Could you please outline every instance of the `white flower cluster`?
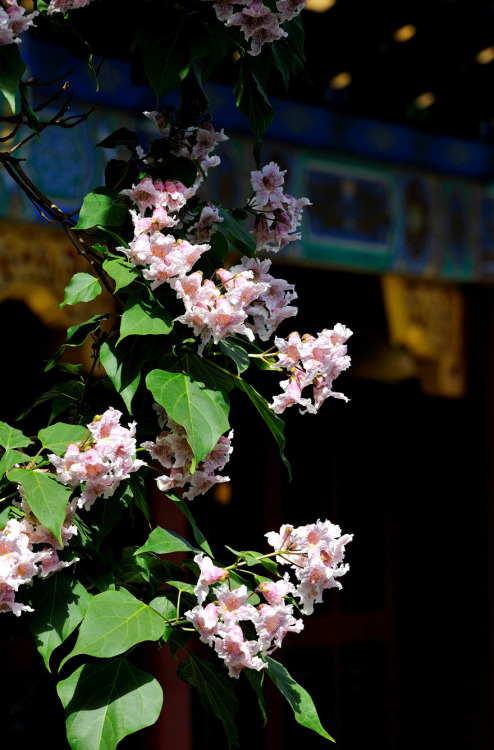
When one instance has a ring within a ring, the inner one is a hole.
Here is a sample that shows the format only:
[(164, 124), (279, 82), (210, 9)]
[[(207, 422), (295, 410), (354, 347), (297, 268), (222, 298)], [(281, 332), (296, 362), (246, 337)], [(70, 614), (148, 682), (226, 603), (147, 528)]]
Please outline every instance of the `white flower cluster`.
[[(256, 590), (267, 600), (256, 607), (247, 601), (252, 595), (244, 584), (234, 589), (226, 581), (229, 577), (229, 570), (214, 565), (211, 559), (202, 553), (195, 556), (194, 560), (199, 567), (200, 573), (194, 590), (199, 604), (184, 615), (198, 631), (201, 640), (213, 647), (228, 668), (230, 677), (237, 678), (244, 667), (259, 670), (267, 666), (263, 658), (281, 645), (287, 632), (300, 632), (304, 625), (302, 620), (294, 616), (294, 607), (284, 600), (288, 594), (300, 599), (302, 613), (308, 615), (313, 612), (314, 603), (321, 603), (324, 590), (342, 587), (336, 579), (348, 571), (349, 566), (342, 563), (345, 545), (352, 540), (353, 535), (341, 535), (341, 528), (327, 521), (296, 528), (286, 525), (282, 526), (279, 533), (273, 532), (266, 534), (269, 543), (276, 551), (267, 557), (275, 556), (278, 563), (289, 564), (297, 580), (295, 585), (287, 573), (276, 581), (263, 581)], [(246, 639), (239, 623), (248, 621), (252, 625), (258, 639)], [(222, 581), (222, 586), (213, 589), (215, 600), (203, 606), (211, 585)]]
[[(294, 331), (284, 340), (275, 337), (275, 344), (278, 349), (276, 366), (288, 370), (290, 375), (289, 379), (281, 382), (283, 394), (275, 396), (270, 406), (275, 413), (281, 413), (288, 407), (294, 404), (304, 407), (303, 413), (316, 413), (326, 398), (333, 397), (349, 401), (343, 394), (332, 390), (332, 384), (336, 377), (350, 366), (350, 358), (347, 354), (346, 340), (353, 334), (351, 330), (338, 323), (334, 329), (325, 329), (315, 337), (307, 334), (301, 337)], [(312, 385), (314, 402), (309, 398), (302, 396), (302, 389)]]
[(48, 457), (55, 467), (60, 480), (64, 484), (74, 488), (84, 484), (83, 490), (77, 502), (78, 507), (88, 509), (99, 496), (107, 498), (112, 496), (122, 480), (128, 478), (129, 474), (138, 470), (145, 462), (135, 459), (136, 446), (135, 435), (136, 422), (130, 424), (128, 429), (118, 424), (123, 413), (111, 407), (101, 416), (96, 417), (87, 427), (91, 438), (82, 445), (69, 444), (63, 458), (50, 453)]
[(213, 5), (217, 18), (228, 26), (238, 26), (246, 39), (251, 41), (251, 47), (248, 53), (254, 56), (259, 54), (263, 45), (287, 36), (287, 32), (280, 25), (300, 14), (307, 0), (279, 0), (276, 4), (276, 12), (271, 11), (261, 0), (215, 0)]
[(183, 493), (184, 498), (191, 500), (199, 494), (203, 494), (216, 484), (229, 481), (229, 477), (216, 475), (214, 471), (221, 471), (225, 466), (233, 449), (231, 445), (233, 430), (226, 436), (221, 436), (215, 447), (196, 467), (194, 473), (190, 472), (194, 456), (187, 440), (185, 429), (171, 419), (160, 405), (155, 404), (154, 409), (158, 412), (159, 426), (163, 429), (154, 443), (150, 441), (143, 443), (141, 447), (147, 450), (156, 461), (168, 472), (157, 479), (158, 488), (164, 492), (179, 488), (187, 488)]
[[(66, 562), (59, 560), (57, 551), (64, 548), (73, 535), (77, 534), (77, 527), (72, 523), (75, 512), (75, 500), (67, 506), (66, 517), (61, 533), (62, 545), (49, 530), (42, 526), (32, 512), (23, 495), (22, 487), (18, 487), (22, 498), (21, 508), (26, 514), (23, 520), (11, 519), (0, 532), (0, 612), (13, 612), (17, 617), (24, 611), (35, 611), (29, 606), (15, 601), (15, 594), (21, 585), (32, 583), (33, 578), (37, 576), (44, 578), (76, 561)], [(35, 550), (32, 545), (40, 546)]]

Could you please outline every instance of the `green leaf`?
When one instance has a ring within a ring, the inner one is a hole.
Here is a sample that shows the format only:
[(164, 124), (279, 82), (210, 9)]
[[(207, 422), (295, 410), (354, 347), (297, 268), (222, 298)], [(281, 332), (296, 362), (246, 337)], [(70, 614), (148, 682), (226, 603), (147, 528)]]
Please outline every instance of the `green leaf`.
[(185, 501), (181, 499), (173, 493), (166, 493), (168, 498), (174, 501), (181, 511), (186, 517), (191, 525), (195, 541), (209, 556), (213, 557), (213, 554), (207, 540), (197, 526), (195, 521)]
[(112, 149), (122, 145), (133, 151), (137, 144), (137, 134), (124, 127), (118, 129), (104, 139), (95, 146), (99, 147)]
[(226, 230), (228, 239), (235, 248), (247, 256), (252, 258), (256, 256), (256, 244), (252, 234), (247, 230), (243, 224), (232, 216), (228, 211), (218, 204), (215, 204), (218, 210), (219, 214), (223, 221), (220, 226), (222, 230)]
[(274, 436), (279, 448), (281, 457), (289, 475), (290, 481), (292, 476), (290, 464), (284, 453), (285, 444), (284, 429), (284, 422), (269, 406), (266, 400), (249, 384), (246, 381), (236, 378), (235, 383), (239, 389), (245, 392), (249, 397)]
[(264, 677), (264, 670), (257, 671), (246, 667), (243, 672), (252, 686), (258, 699), (259, 707), (262, 714), (264, 727), (267, 722), (267, 717), (266, 706), (262, 690), (262, 688)]
[(26, 447), (32, 444), (32, 441), (24, 435), (21, 431), (11, 427), (7, 424), (3, 422), (0, 422), (0, 445), (7, 450), (20, 447)]
[(222, 721), (227, 736), (229, 748), (234, 747), (239, 747), (237, 729), (234, 720), (238, 705), (238, 701), (235, 695), (232, 680), (226, 676), (225, 670), (199, 657), (191, 655), (189, 659), (180, 663), (177, 672), (179, 677), (196, 688), (201, 702), (205, 709)]
[(8, 475), (9, 481), (19, 484), (23, 487), (27, 501), (33, 512), (43, 526), (52, 532), (61, 543), (61, 528), (66, 518), (66, 508), (69, 501), (72, 489), (64, 486), (51, 474), (35, 470), (29, 470), (18, 468), (10, 471)]
[(149, 603), (149, 607), (153, 608), (165, 618), (169, 620), (175, 619), (177, 615), (177, 596), (175, 592), (169, 592), (165, 591), (155, 598)]
[(170, 372), (179, 372), (186, 373), (195, 380), (202, 383), (209, 388), (213, 390), (220, 390), (226, 393), (230, 392), (234, 386), (234, 376), (219, 367), (213, 362), (204, 357), (200, 357), (195, 354), (182, 354), (178, 356), (171, 354), (167, 354), (160, 359), (160, 366)]
[(157, 101), (164, 95), (177, 88), (187, 75), (192, 61), (189, 57), (187, 46), (185, 42), (187, 38), (187, 30), (182, 34), (183, 23), (185, 19), (185, 14), (174, 13), (168, 6), (161, 11), (161, 22), (159, 16), (160, 8), (155, 4), (149, 6), (154, 11), (152, 23), (150, 17), (137, 31), (136, 40), (142, 55), (142, 61), (144, 72), (156, 95)]
[(242, 113), (248, 118), (250, 127), (256, 138), (259, 138), (269, 126), (274, 116), (274, 111), (269, 101), (266, 93), (257, 73), (253, 69), (250, 61), (245, 61), (240, 68), (238, 76), (234, 86), (234, 92), (237, 106)]
[(79, 230), (89, 229), (98, 225), (111, 226), (119, 226), (124, 222), (128, 215), (128, 210), (126, 205), (121, 202), (115, 202), (114, 198), (104, 194), (92, 192), (85, 197), (81, 209), (78, 222), (74, 229)]
[(127, 262), (114, 259), (116, 260), (105, 260), (103, 263), (103, 269), (115, 282), (115, 292), (116, 292), (132, 283), (139, 275), (139, 272), (128, 263)]
[(144, 603), (133, 596), (130, 592), (123, 588), (118, 590), (110, 590), (97, 595), (91, 599), (86, 615), (81, 625), (78, 638), (73, 650), (61, 663), (61, 667), (70, 659), (77, 655), (83, 654), (103, 658), (113, 657), (123, 653), (133, 646), (144, 641), (157, 641), (163, 633), (165, 623), (161, 617), (154, 612)]
[(44, 371), (48, 371), (54, 367), (61, 357), (66, 347), (74, 347), (81, 346), (92, 332), (99, 329), (101, 322), (109, 318), (111, 314), (101, 314), (93, 316), (86, 321), (68, 328), (66, 337), (66, 341), (59, 349), (49, 360)]
[(156, 679), (120, 657), (112, 660), (83, 665), (70, 676), (58, 684), (57, 691), (65, 710), (68, 741), (72, 750), (114, 750), (124, 737), (155, 723), (160, 714), (163, 701), (162, 689)]
[(181, 592), (184, 592), (194, 596), (195, 594), (193, 585), (186, 582), (171, 580), (166, 579), (165, 583), (177, 589)]
[(32, 457), (23, 453), (19, 451), (13, 450), (9, 450), (5, 452), (0, 460), (0, 478), (11, 468), (18, 463), (25, 463), (30, 461)]
[(278, 576), (277, 563), (271, 558), (259, 559), (263, 557), (263, 553), (252, 551), (238, 551), (226, 545), (225, 545), (227, 549), (231, 551), (232, 553), (245, 560), (249, 568), (250, 567), (260, 564), (264, 567), (271, 573)]
[(98, 549), (103, 541), (115, 528), (116, 524), (128, 507), (130, 499), (132, 495), (132, 491), (127, 482), (122, 483), (115, 493), (108, 502), (95, 503), (91, 510), (90, 522), (91, 524), (91, 543), (94, 548)]
[(151, 522), (151, 514), (148, 502), (147, 501), (147, 488), (143, 477), (135, 474), (133, 474), (128, 478), (127, 483), (132, 493), (135, 505), (143, 514), (149, 526)]
[(120, 336), (117, 345), (125, 338), (130, 335), (165, 335), (169, 334), (173, 327), (173, 320), (168, 312), (149, 300), (149, 298), (144, 297), (140, 289), (130, 295), (121, 319), (120, 332)]
[(132, 337), (125, 340), (121, 345), (116, 348), (115, 337), (103, 343), (100, 350), (100, 361), (116, 390), (123, 399), (128, 411), (132, 415), (131, 404), (139, 384), (144, 363), (156, 357), (157, 353), (155, 345), (152, 340), (139, 337)]
[(36, 583), (31, 594), (31, 602), (35, 610), (29, 618), (28, 624), (35, 641), (36, 647), (44, 661), (46, 667), (50, 672), (49, 660), (53, 651), (66, 640), (79, 624), (85, 616), (91, 597), (82, 584), (71, 573), (61, 571), (45, 580)]
[(248, 369), (250, 362), (248, 354), (240, 345), (233, 342), (228, 339), (219, 342), (220, 349), (224, 354), (235, 362), (239, 376), (243, 372)]
[(229, 403), (226, 394), (222, 391), (209, 388), (201, 382), (183, 373), (172, 373), (156, 369), (149, 373), (146, 379), (146, 384), (156, 401), (163, 406), (170, 417), (185, 428), (187, 435), (187, 439), (197, 463), (203, 460), (215, 446), (221, 436), (229, 427), (228, 419)]
[(137, 550), (135, 554), (138, 555), (147, 552), (152, 552), (156, 554), (166, 554), (174, 552), (190, 552), (196, 553), (201, 552), (185, 539), (176, 533), (162, 528), (158, 526), (151, 533), (144, 545)]
[(61, 308), (68, 304), (73, 305), (79, 302), (87, 302), (92, 300), (101, 293), (102, 289), (99, 280), (87, 273), (76, 273), (72, 278), (68, 285), (65, 289), (63, 302), (58, 306)]
[(270, 47), (272, 53), (275, 69), (281, 77), (283, 84), (283, 95), (287, 95), (290, 78), (292, 73), (293, 61), (295, 56), (295, 52), (290, 46), (285, 39), (280, 39), (277, 44), (272, 44)]
[(79, 443), (84, 437), (88, 435), (88, 430), (85, 426), (68, 424), (60, 422), (47, 427), (38, 433), (38, 437), (45, 449), (49, 450), (59, 456), (63, 455), (70, 443)]
[(27, 408), (19, 415), (18, 420), (22, 419), (36, 407), (53, 399), (52, 411), (50, 417), (50, 421), (70, 405), (78, 402), (84, 389), (84, 383), (80, 380), (72, 380), (57, 384), (37, 398), (33, 405)]
[(19, 85), (19, 89), (21, 102), (21, 108), (29, 126), (36, 135), (39, 143), (41, 141), (39, 131), (39, 124), (40, 120), (39, 118), (32, 108), (28, 98), (28, 90), (25, 83), (21, 82)]
[(303, 62), (305, 62), (304, 47), (304, 38), (305, 34), (301, 17), (294, 17), (290, 22), (286, 24), (286, 30), (288, 34), (288, 41), (292, 46), (300, 57)]
[(277, 687), (287, 700), (293, 709), (296, 721), (303, 726), (312, 730), (324, 738), (334, 742), (334, 740), (324, 729), (321, 724), (315, 707), (311, 697), (290, 675), (283, 665), (266, 655), (265, 660), (268, 665), (268, 673), (271, 678)]
[(15, 94), (19, 86), (22, 76), (25, 72), (26, 66), (21, 56), (18, 45), (14, 44), (0, 46), (0, 90), (7, 100), (11, 109), (13, 114), (15, 114)]
[(0, 530), (4, 528), (9, 521), (10, 520), (10, 516), (11, 506), (7, 506), (1, 510), (0, 513)]

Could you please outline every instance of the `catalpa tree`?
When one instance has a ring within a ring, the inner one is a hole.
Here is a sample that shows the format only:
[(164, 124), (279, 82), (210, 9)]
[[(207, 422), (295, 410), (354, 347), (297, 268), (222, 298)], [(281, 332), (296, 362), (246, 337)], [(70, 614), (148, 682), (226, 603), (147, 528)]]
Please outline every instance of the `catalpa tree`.
[[(47, 669), (61, 672), (57, 690), (65, 710), (68, 743), (75, 750), (111, 750), (124, 737), (156, 722), (162, 707), (162, 686), (135, 664), (136, 647), (148, 641), (188, 656), (178, 664), (178, 677), (197, 688), (202, 704), (223, 722), (230, 746), (238, 746), (233, 692), (238, 679), (250, 681), (264, 714), (263, 681), (268, 676), (289, 702), (298, 722), (329, 740), (309, 695), (273, 656), (289, 633), (299, 633), (326, 589), (341, 588), (339, 579), (348, 569), (343, 556), (351, 537), (327, 519), (267, 532), (267, 552), (229, 550), (219, 561), (195, 521), (192, 508), (213, 485), (229, 480), (224, 473), (234, 444), (229, 394), (238, 388), (269, 429), (286, 465), (283, 414), (292, 405), (314, 416), (329, 397), (346, 398), (332, 388), (335, 378), (350, 365), (345, 343), (352, 332), (340, 323), (316, 333), (277, 335), (279, 325), (297, 315), (295, 286), (276, 276), (270, 256), (300, 236), (301, 215), (311, 201), (285, 192), (285, 174), (275, 162), (263, 163), (261, 137), (273, 116), (266, 83), (275, 74), (286, 91), (292, 73), (304, 74), (303, 33), (300, 21), (304, 0), (146, 0), (136, 0), (123, 33), (134, 56), (133, 71), (140, 83), (147, 82), (156, 93), (144, 115), (154, 124), (151, 139), (122, 127), (94, 146), (124, 151), (127, 157), (109, 160), (102, 185), (81, 198), (80, 210), (66, 213), (29, 178), (29, 162), (22, 159), (23, 145), (49, 128), (73, 128), (89, 115), (67, 115), (66, 82), (45, 102), (34, 104), (30, 89), (44, 85), (33, 70), (27, 79), (21, 50), (27, 35), (38, 34), (64, 45), (93, 71), (92, 49), (108, 0), (37, 0), (30, 11), (15, 0), (0, 0), (0, 88), (12, 112), (5, 115), (0, 164), (46, 220), (59, 225), (88, 266), (69, 280), (61, 306), (93, 301), (104, 289), (114, 297), (115, 308), (68, 328), (65, 343), (50, 357), (45, 370), (57, 375), (56, 385), (33, 404), (52, 404), (48, 422), (32, 437), (18, 427), (0, 422), (0, 613), (12, 619), (27, 618)], [(225, 206), (208, 199), (208, 172), (221, 167), (221, 146), (228, 137), (212, 118), (202, 86), (220, 61), (236, 52), (234, 95), (253, 132), (256, 169), (250, 172), (250, 190), (242, 206)], [(152, 524), (148, 495), (153, 486), (188, 518), (191, 539)], [(148, 538), (122, 550), (113, 532), (117, 520), (126, 515), (130, 525), (139, 512), (151, 528)], [(278, 373), (278, 391), (269, 402), (248, 382), (251, 368)], [(93, 342), (93, 366), (89, 372), (62, 359), (66, 347), (79, 347), (90, 337)], [(210, 660), (194, 654), (193, 638), (210, 646)], [(172, 107), (162, 97), (178, 88), (181, 105)], [(43, 116), (58, 95), (62, 101), (55, 117)], [(184, 553), (180, 566), (166, 557), (175, 552)]]

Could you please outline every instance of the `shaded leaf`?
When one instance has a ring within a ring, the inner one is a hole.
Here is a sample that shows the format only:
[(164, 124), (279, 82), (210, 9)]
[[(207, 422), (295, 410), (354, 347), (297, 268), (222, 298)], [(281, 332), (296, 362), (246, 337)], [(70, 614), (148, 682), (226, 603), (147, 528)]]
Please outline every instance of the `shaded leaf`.
[(205, 709), (222, 721), (227, 736), (229, 748), (234, 747), (239, 747), (237, 729), (234, 721), (238, 706), (238, 701), (235, 695), (232, 680), (226, 676), (225, 670), (199, 657), (191, 655), (189, 659), (180, 663), (177, 672), (179, 677), (196, 688), (201, 702)]
[(303, 726), (312, 730), (324, 738), (334, 742), (334, 740), (324, 729), (321, 724), (314, 704), (308, 692), (303, 688), (293, 679), (284, 666), (267, 655), (265, 659), (268, 665), (268, 674), (289, 703), (293, 709), (296, 721)]
[(135, 474), (133, 474), (128, 478), (127, 483), (131, 491), (136, 506), (143, 514), (149, 524), (151, 521), (151, 514), (148, 502), (147, 501), (147, 490), (144, 478)]
[(99, 314), (93, 316), (85, 322), (74, 325), (67, 330), (66, 341), (53, 356), (49, 359), (45, 369), (47, 371), (53, 368), (61, 357), (66, 347), (74, 347), (81, 346), (86, 340), (91, 333), (99, 329), (101, 322), (109, 318), (111, 314)]
[(64, 291), (64, 301), (58, 306), (61, 308), (68, 304), (73, 305), (82, 302), (87, 302), (92, 300), (101, 293), (102, 289), (99, 280), (87, 273), (76, 273), (67, 286)]
[(52, 411), (50, 417), (50, 421), (68, 406), (78, 402), (84, 389), (84, 384), (79, 380), (70, 380), (53, 386), (49, 391), (47, 391), (37, 398), (33, 405), (27, 408), (19, 415), (18, 420), (22, 419), (35, 408), (48, 401), (53, 400)]
[(7, 100), (13, 114), (15, 114), (15, 94), (19, 86), (22, 76), (25, 72), (26, 66), (21, 56), (18, 45), (14, 44), (0, 46), (0, 90)]
[(185, 18), (185, 14), (175, 12), (168, 6), (162, 9), (157, 3), (149, 3), (148, 17), (136, 33), (136, 40), (142, 56), (142, 63), (144, 72), (156, 95), (157, 102), (163, 95), (177, 88), (187, 75), (191, 62), (188, 52), (186, 41), (188, 35), (182, 30)]
[(221, 230), (226, 230), (228, 239), (235, 248), (247, 256), (252, 258), (256, 256), (256, 244), (252, 234), (246, 229), (243, 223), (234, 218), (231, 213), (218, 204), (215, 204), (220, 216), (224, 220), (220, 225)]
[(125, 146), (131, 150), (134, 150), (137, 144), (137, 135), (138, 134), (124, 127), (118, 129), (101, 141), (101, 142), (95, 145), (99, 147), (112, 149), (122, 145)]
[(152, 340), (135, 336), (127, 338), (117, 349), (115, 337), (103, 343), (100, 350), (100, 361), (113, 385), (124, 401), (128, 411), (132, 414), (131, 406), (132, 401), (140, 382), (143, 365), (148, 361), (156, 357), (156, 347)]
[(256, 138), (259, 138), (269, 126), (274, 116), (274, 111), (268, 99), (267, 94), (261, 82), (257, 73), (253, 70), (249, 61), (247, 61), (240, 68), (234, 87), (234, 92), (237, 106), (242, 113), (248, 118), (250, 127)]
[(284, 429), (284, 422), (269, 406), (266, 400), (249, 384), (240, 378), (236, 378), (235, 383), (239, 389), (244, 391), (249, 397), (274, 436), (279, 448), (281, 457), (291, 480), (291, 469), (290, 464), (284, 453), (285, 444)]
[(250, 362), (247, 352), (239, 344), (232, 342), (229, 338), (219, 342), (220, 349), (224, 354), (235, 362), (239, 376), (243, 372), (248, 369)]
[(159, 683), (149, 674), (139, 669), (122, 658), (83, 665), (70, 676), (58, 684), (57, 691), (65, 710), (68, 741), (72, 750), (115, 750), (118, 742), (128, 735), (153, 724), (159, 716), (163, 701), (163, 694)]
[(266, 706), (262, 690), (262, 688), (264, 677), (264, 670), (257, 671), (246, 667), (243, 672), (255, 691), (263, 718), (263, 725), (265, 726), (267, 722)]
[(45, 580), (37, 582), (31, 594), (31, 601), (35, 610), (29, 618), (28, 624), (35, 641), (36, 647), (44, 661), (46, 668), (50, 671), (49, 661), (52, 653), (72, 633), (82, 620), (86, 613), (91, 597), (82, 584), (71, 573), (61, 571)]
[(197, 526), (194, 518), (188, 507), (187, 503), (173, 493), (166, 493), (168, 498), (174, 501), (181, 511), (186, 517), (191, 525), (195, 541), (209, 556), (213, 557), (213, 554), (207, 540)]

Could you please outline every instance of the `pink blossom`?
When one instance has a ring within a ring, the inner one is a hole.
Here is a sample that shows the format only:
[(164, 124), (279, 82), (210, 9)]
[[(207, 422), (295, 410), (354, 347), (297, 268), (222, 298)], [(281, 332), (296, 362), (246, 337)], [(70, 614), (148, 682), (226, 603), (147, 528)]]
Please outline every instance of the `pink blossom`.
[(160, 434), (155, 443), (148, 441), (141, 446), (150, 452), (153, 458), (157, 459), (168, 472), (157, 479), (158, 488), (165, 493), (174, 488), (183, 488), (183, 497), (190, 500), (200, 494), (204, 494), (211, 487), (217, 483), (229, 481), (228, 477), (219, 476), (214, 474), (217, 469), (222, 470), (226, 464), (232, 451), (231, 441), (233, 437), (233, 430), (226, 436), (221, 436), (213, 449), (202, 461), (197, 464), (195, 472), (191, 475), (190, 471), (193, 459), (193, 453), (188, 442), (184, 428), (173, 421), (161, 410), (160, 419), (161, 426), (166, 427)]
[(47, 11), (48, 14), (51, 14), (55, 12), (61, 12), (65, 13), (69, 10), (84, 7), (89, 4), (92, 0), (50, 0)]
[(208, 593), (210, 585), (228, 577), (229, 573), (224, 569), (214, 565), (210, 557), (204, 556), (204, 553), (200, 553), (194, 557), (194, 562), (199, 566), (200, 574), (196, 585), (193, 592), (196, 594), (199, 604), (202, 604)]
[(280, 19), (281, 23), (292, 20), (295, 17), (299, 15), (305, 6), (307, 0), (278, 0), (276, 7), (280, 15)]
[(214, 644), (216, 632), (219, 622), (217, 608), (213, 602), (204, 607), (198, 605), (191, 610), (184, 613), (184, 617), (198, 630), (201, 642), (202, 641), (210, 646)]
[(263, 653), (271, 653), (275, 648), (280, 647), (285, 636), (289, 632), (293, 632), (300, 633), (304, 626), (303, 620), (293, 617), (293, 605), (287, 605), (283, 602), (275, 605), (265, 604), (261, 604), (258, 608), (259, 616), (254, 624)]
[(260, 583), (257, 590), (261, 592), (270, 605), (279, 605), (283, 603), (285, 596), (293, 591), (293, 586), (289, 579), (289, 574), (285, 573), (284, 577), (274, 582), (270, 581), (264, 581)]
[(284, 198), (282, 186), (284, 182), (284, 177), (286, 170), (281, 171), (278, 165), (274, 162), (270, 162), (269, 164), (264, 166), (260, 171), (251, 171), (251, 183), (255, 193), (254, 206), (262, 207), (268, 203), (275, 204), (279, 202), (280, 206)]
[(230, 590), (229, 585), (225, 583), (218, 589), (213, 589), (218, 601), (218, 610), (224, 623), (236, 622), (242, 620), (255, 620), (258, 616), (257, 609), (247, 602), (250, 595), (245, 585), (242, 585), (237, 588)]
[(245, 640), (241, 629), (239, 625), (233, 623), (219, 631), (223, 637), (215, 639), (215, 649), (219, 656), (223, 659), (231, 677), (237, 678), (243, 668), (255, 669), (258, 671), (268, 666), (261, 658), (252, 655), (259, 651), (259, 643), (255, 641)]

